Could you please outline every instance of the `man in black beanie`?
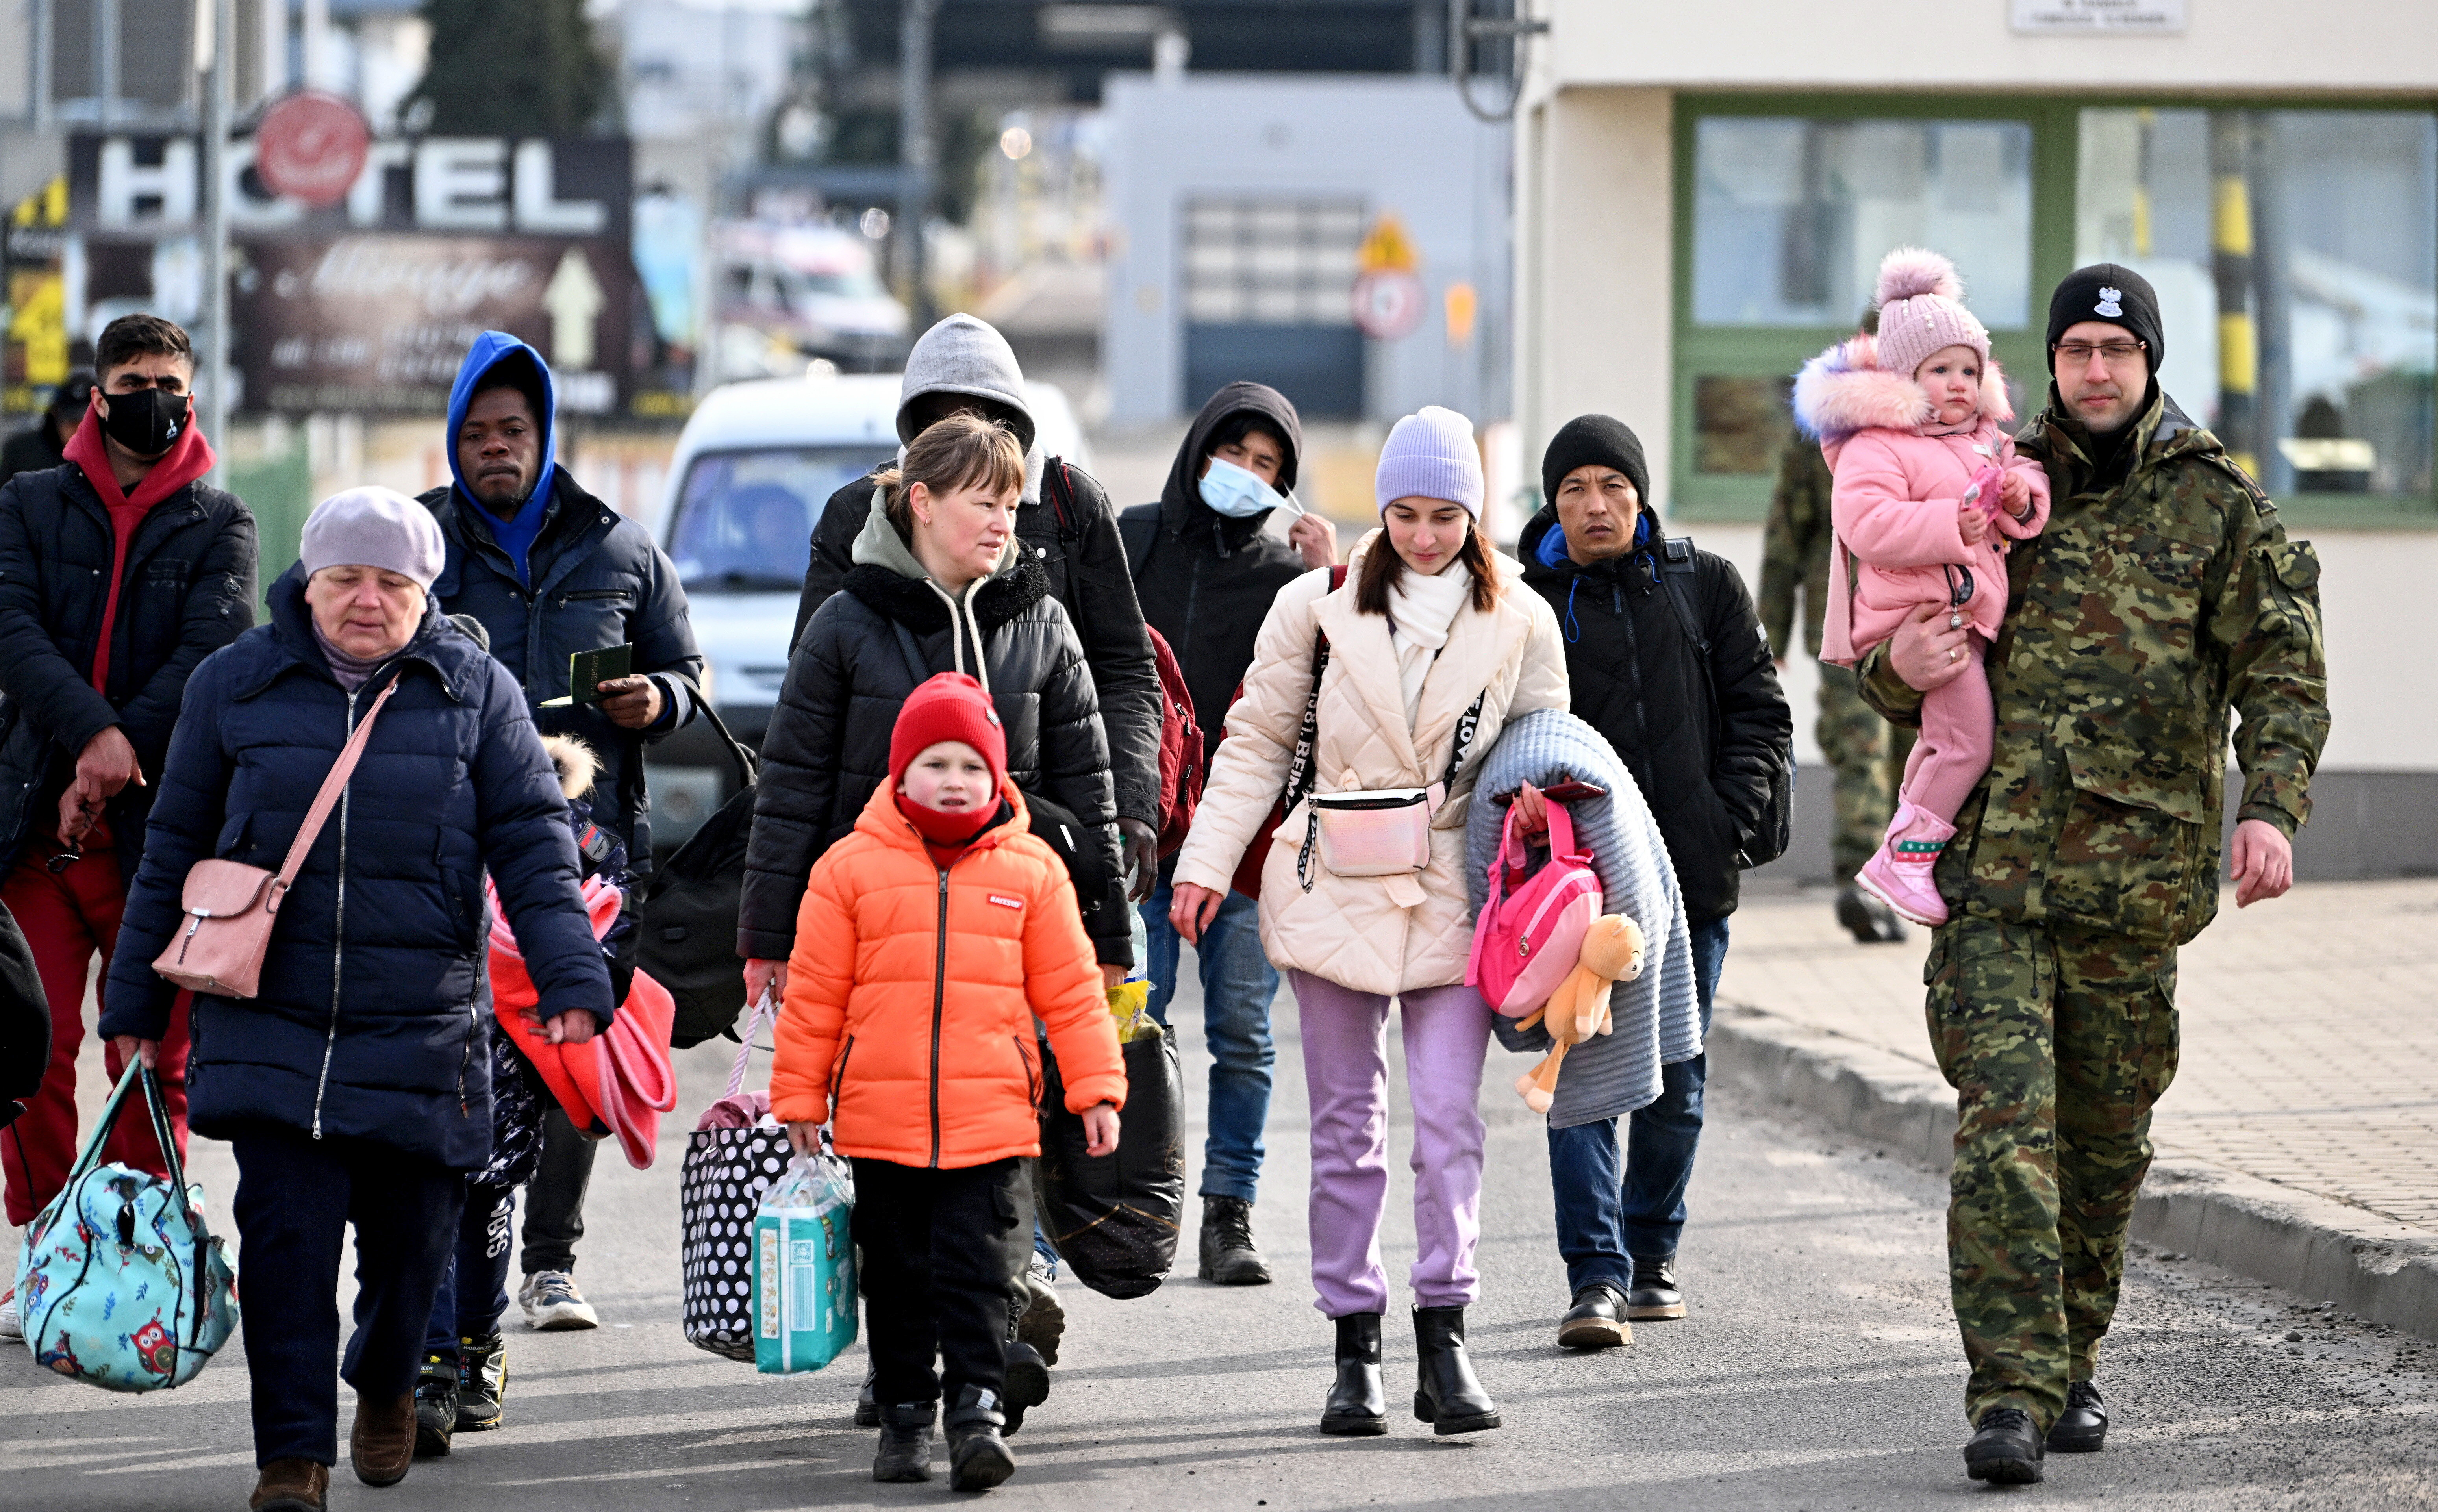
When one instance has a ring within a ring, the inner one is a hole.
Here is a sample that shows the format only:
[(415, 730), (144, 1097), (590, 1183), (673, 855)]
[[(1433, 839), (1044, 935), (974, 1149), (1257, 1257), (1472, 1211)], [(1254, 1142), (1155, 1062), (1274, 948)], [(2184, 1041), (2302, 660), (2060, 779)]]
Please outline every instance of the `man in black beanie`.
[[(1685, 905), (1702, 1022), (1706, 1034), (1739, 888), (1740, 855), (1761, 825), (1773, 781), (1792, 756), (1793, 723), (1753, 602), (1735, 566), (1663, 533), (1647, 503), (1649, 478), (1641, 443), (1618, 419), (1595, 414), (1571, 419), (1549, 440), (1541, 467), (1547, 504), (1526, 524), (1519, 542), (1527, 583), (1552, 604), (1564, 640), (1574, 713), (1598, 729), (1625, 763), (1660, 825)], [(1558, 1332), (1562, 1347), (1601, 1347), (1630, 1339), (1629, 1321), (1685, 1317), (1674, 1264), (1703, 1114), (1704, 1057), (1664, 1067), (1660, 1099), (1630, 1116), (1622, 1162), (1616, 1117), (1549, 1132), (1553, 1188), (1572, 1301)]]
[[(2008, 556), (2008, 612), (1986, 659), (1996, 721), (1994, 756), (1935, 871), (1952, 917), (1934, 935), (1926, 976), (1934, 1054), (1959, 1099), (1949, 1228), (1952, 1296), (1969, 1359), (1967, 1473), (1976, 1481), (2038, 1482), (2045, 1450), (2100, 1450), (2110, 1423), (2094, 1363), (2118, 1299), (2127, 1230), (2151, 1157), (2150, 1111), (2177, 1066), (2176, 952), (2216, 916), (2228, 730), (2245, 778), (2229, 856), (2237, 907), (2281, 895), (2292, 883), (2291, 837), (2309, 815), (2308, 783), (2329, 727), (2316, 557), (2307, 542), (2288, 540), (2270, 499), (2156, 383), (2164, 341), (2153, 290), (2132, 271), (2106, 263), (2073, 273), (2053, 295), (2047, 331), (2053, 374), (2048, 404), (2017, 437), (2018, 450), (2045, 466), (2053, 498), (2048, 525)], [(1917, 723), (1921, 693), (1951, 679), (1977, 653), (1959, 616), (1927, 606), (1856, 666), (1865, 697), (1893, 722)]]

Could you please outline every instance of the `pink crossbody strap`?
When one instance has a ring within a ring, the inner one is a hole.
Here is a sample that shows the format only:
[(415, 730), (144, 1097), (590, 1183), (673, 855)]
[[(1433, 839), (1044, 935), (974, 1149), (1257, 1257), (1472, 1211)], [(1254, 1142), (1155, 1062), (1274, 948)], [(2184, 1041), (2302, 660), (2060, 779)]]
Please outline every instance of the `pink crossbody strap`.
[(394, 677), (377, 696), (326, 778), (276, 876), (276, 892), (283, 893), (292, 886), (331, 810), (337, 804), (365, 747), (376, 717), (398, 688), (403, 673)]

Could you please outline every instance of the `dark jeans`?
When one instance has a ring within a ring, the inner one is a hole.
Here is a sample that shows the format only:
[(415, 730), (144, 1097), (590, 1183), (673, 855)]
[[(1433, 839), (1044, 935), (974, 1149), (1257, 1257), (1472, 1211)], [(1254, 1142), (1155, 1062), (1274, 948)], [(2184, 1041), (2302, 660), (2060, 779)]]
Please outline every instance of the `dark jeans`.
[(257, 1123), (232, 1138), (239, 1177), (232, 1208), (249, 1283), (238, 1289), (258, 1467), (284, 1457), (335, 1464), (339, 1397), (330, 1363), (338, 1348), (337, 1287), (348, 1224), (356, 1228), (355, 1327), (339, 1374), (366, 1399), (390, 1402), (412, 1394), (434, 1292), (453, 1241), (466, 1191), (464, 1173), (395, 1149), (362, 1140), (310, 1135), (285, 1126)]
[(460, 1355), (459, 1340), (486, 1337), (499, 1331), (501, 1319), (510, 1303), (506, 1287), (510, 1268), (516, 1187), (469, 1186), (454, 1238), (452, 1260), (441, 1277), (426, 1331), (424, 1352), (454, 1362)]
[[(1024, 1162), (1012, 1158), (970, 1168), (935, 1170), (857, 1156), (853, 1163), (857, 1197), (851, 1231), (863, 1255), (860, 1268), (876, 1400), (885, 1403), (928, 1403), (944, 1395), (953, 1404), (963, 1385), (977, 1386), (997, 1397), (1003, 1392), (1012, 1265), (1023, 1247), (1011, 1241), (1031, 1228), (1031, 1206), (1024, 1184)], [(945, 1368), (934, 1375), (935, 1356)]]
[[(1687, 1216), (1686, 1198), (1703, 1122), (1706, 1055), (1663, 1067), (1663, 1091), (1653, 1103), (1628, 1116), (1628, 1147), (1621, 1163), (1616, 1117), (1547, 1132), (1561, 1252), (1567, 1263), (1570, 1291), (1601, 1282), (1628, 1292), (1636, 1265), (1647, 1267), (1672, 1260)], [(1729, 933), (1724, 918), (1688, 931), (1702, 1029), (1706, 1039)]]
[(542, 1271), (572, 1272), (575, 1261), (574, 1247), (583, 1236), (582, 1207), (600, 1142), (580, 1135), (554, 1099), (544, 1117), (543, 1148), (539, 1167), (527, 1189), (526, 1210), (521, 1236), (521, 1273), (527, 1275)]
[[(1206, 1042), (1213, 1061), (1209, 1081), (1209, 1132), (1199, 1194), (1254, 1201), (1264, 1151), (1263, 1131), (1272, 1093), (1274, 1055), (1270, 1011), (1281, 978), (1265, 956), (1259, 937), (1257, 903), (1229, 891), (1195, 950), (1202, 987)], [(1140, 908), (1147, 931), (1150, 1012), (1165, 1027), (1175, 990), (1181, 941), (1169, 921), (1170, 887), (1164, 880)]]

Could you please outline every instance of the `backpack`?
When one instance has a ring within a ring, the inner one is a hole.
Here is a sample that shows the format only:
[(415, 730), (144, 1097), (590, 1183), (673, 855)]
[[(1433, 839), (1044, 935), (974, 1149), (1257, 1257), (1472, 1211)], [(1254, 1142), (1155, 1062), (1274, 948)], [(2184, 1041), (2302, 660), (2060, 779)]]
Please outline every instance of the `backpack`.
[(675, 1003), (670, 1044), (681, 1050), (723, 1033), (734, 1038), (734, 1024), (745, 1006), (743, 964), (736, 952), (739, 906), (747, 847), (752, 825), (757, 766), (752, 753), (732, 735), (707, 700), (698, 707), (730, 747), (737, 768), (738, 787), (723, 806), (658, 868), (646, 898), (636, 958), (637, 968), (667, 990)]
[[(1754, 870), (1782, 857), (1791, 843), (1796, 765), (1791, 737), (1778, 749), (1763, 811), (1751, 833), (1743, 836), (1736, 860), (1740, 870)], [(1714, 729), (1717, 719), (1718, 699), (1710, 658), (1712, 646), (1691, 599), (1699, 565), (1690, 536), (1665, 537), (1661, 577), (1663, 589), (1687, 639), (1693, 643), (1710, 691)]]
[[(1160, 818), (1157, 853), (1164, 859), (1181, 847), (1197, 810), (1207, 775), (1203, 756), (1205, 744), (1180, 662), (1164, 636), (1146, 623), (1145, 628), (1153, 646), (1162, 701), (1163, 715), (1159, 747)], [(1131, 574), (1140, 575), (1150, 554), (1157, 524), (1156, 512), (1138, 517), (1130, 510), (1118, 518)]]
[(1488, 898), (1478, 917), (1465, 979), (1499, 1015), (1519, 1019), (1542, 1009), (1578, 964), (1592, 922), (1603, 913), (1603, 892), (1589, 852), (1577, 852), (1571, 818), (1564, 803), (1547, 804), (1549, 859), (1526, 880), (1528, 843), (1518, 834), (1516, 811), (1510, 805), (1503, 822), (1501, 846), (1488, 865)]

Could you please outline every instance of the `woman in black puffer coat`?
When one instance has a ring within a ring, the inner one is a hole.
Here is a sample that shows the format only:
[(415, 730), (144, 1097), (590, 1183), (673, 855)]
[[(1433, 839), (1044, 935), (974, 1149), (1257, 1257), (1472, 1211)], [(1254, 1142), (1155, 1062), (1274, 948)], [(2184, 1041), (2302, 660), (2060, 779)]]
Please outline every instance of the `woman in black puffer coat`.
[(168, 1021), (174, 990), (151, 968), (183, 923), (179, 894), (193, 864), (215, 856), (276, 870), (354, 728), (376, 717), (361, 760), (277, 910), (256, 997), (195, 996), (188, 1083), (191, 1127), (234, 1144), (240, 1176), (233, 1206), (249, 1278), (241, 1299), (261, 1481), (255, 1503), (318, 1505), (336, 1450), (337, 1275), (349, 1222), (356, 1226), (360, 1296), (344, 1375), (360, 1393), (351, 1456), (358, 1478), (383, 1486), (406, 1474), (415, 1439), (413, 1391), (424, 1331), (471, 1171), (487, 1160), (491, 1140), (484, 874), (488, 871), (539, 991), (553, 1040), (584, 1040), (612, 1013), (609, 975), (581, 902), (565, 801), (515, 679), (428, 600), (444, 551), (431, 513), (401, 494), (368, 487), (326, 500), (304, 529), (303, 558), (270, 591), (271, 621), (205, 659), (187, 682), (111, 969), (101, 1031), (149, 1060)]
[[(792, 951), (799, 909), (813, 861), (851, 830), (874, 790), (888, 777), (891, 738), (900, 707), (918, 686), (940, 672), (963, 671), (982, 681), (1006, 730), (1009, 774), (1028, 795), (1045, 797), (1079, 820), (1075, 843), (1098, 862), (1094, 899), (1078, 878), (1086, 926), (1105, 967), (1131, 964), (1131, 919), (1120, 873), (1110, 759), (1094, 686), (1079, 640), (1034, 560), (1015, 547), (1012, 501), (1021, 482), (1022, 451), (1002, 426), (959, 414), (935, 424), (910, 446), (901, 476), (884, 481), (891, 507), (872, 514), (853, 551), (857, 566), (805, 625), (765, 738), (740, 908), (739, 954), (748, 959), (748, 996), (752, 999)], [(949, 565), (916, 507), (988, 508), (964, 502), (1005, 483), (1000, 521), (973, 536), (983, 562), (1000, 541), (995, 567)]]

